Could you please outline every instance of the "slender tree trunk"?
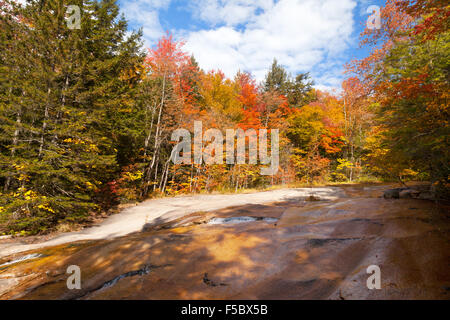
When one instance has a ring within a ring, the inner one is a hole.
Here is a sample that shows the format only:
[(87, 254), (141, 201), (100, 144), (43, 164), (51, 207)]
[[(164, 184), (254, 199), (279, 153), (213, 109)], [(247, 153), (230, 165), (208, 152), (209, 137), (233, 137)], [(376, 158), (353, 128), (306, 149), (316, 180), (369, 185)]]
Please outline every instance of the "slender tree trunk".
[(153, 191), (156, 191), (156, 187), (158, 179), (158, 175), (157, 177), (158, 173), (159, 167), (159, 162), (160, 161), (156, 162), (155, 172), (154, 179), (153, 187)]
[(166, 79), (166, 75), (164, 74), (163, 80), (162, 93), (160, 105), (158, 118), (155, 136), (154, 153), (151, 163), (147, 170), (146, 177), (145, 181), (144, 194), (148, 194), (148, 182), (149, 184), (151, 178), (151, 174), (155, 164), (160, 145), (159, 141), (160, 135), (161, 120), (163, 107), (165, 103), (165, 95)]
[(192, 162), (191, 166), (191, 170), (190, 181), (189, 190), (191, 194), (192, 192), (193, 183), (194, 169), (194, 165)]
[(152, 109), (151, 121), (150, 126), (149, 133), (146, 139), (145, 138), (144, 147), (144, 159), (146, 158), (148, 149), (148, 145), (149, 145), (152, 133), (153, 127), (154, 117), (156, 109), (156, 101), (155, 104)]
[(238, 173), (236, 177), (235, 193), (237, 193), (239, 185), (239, 179), (240, 167), (238, 167)]
[[(62, 112), (60, 111), (64, 108), (66, 100), (66, 91), (68, 87), (69, 83), (69, 76), (67, 75), (62, 93), (61, 100), (61, 107), (56, 116), (56, 122), (59, 122)], [(58, 135), (59, 134), (55, 133), (53, 139), (52, 138), (52, 143), (56, 144), (58, 139)]]
[[(159, 149), (159, 141), (161, 126), (161, 120), (163, 107), (165, 103), (165, 95), (166, 79), (166, 75), (164, 75), (163, 80), (162, 94), (161, 99), (159, 111), (158, 119), (155, 137), (155, 155), (157, 152), (158, 147)], [(154, 161), (152, 161), (152, 163), (151, 167), (155, 166), (154, 165)]]
[(353, 180), (353, 171), (354, 159), (355, 161), (354, 156), (354, 148), (353, 143), (352, 141), (351, 148), (351, 161), (352, 165), (350, 169), (350, 182), (354, 181)]
[[(16, 147), (18, 143), (18, 139), (20, 131), (21, 117), (21, 112), (20, 109), (17, 113), (16, 122), (16, 128), (14, 132), (14, 135), (12, 140), (12, 144), (13, 146), (11, 150), (11, 161), (15, 154), (16, 148)], [(4, 187), (4, 192), (7, 192), (9, 188), (11, 181), (11, 176), (8, 176), (6, 179)]]
[(51, 89), (49, 86), (47, 94), (47, 101), (45, 107), (44, 115), (44, 119), (42, 127), (42, 131), (40, 143), (38, 158), (41, 159), (44, 145), (44, 140), (45, 132), (47, 127), (47, 123), (49, 116), (49, 111), (50, 97)]
[(165, 167), (161, 181), (161, 185), (160, 188), (163, 193), (165, 192), (165, 190), (168, 179), (170, 164), (170, 160), (172, 159), (170, 159), (166, 162)]
[(195, 179), (194, 188), (194, 192), (196, 192), (199, 188), (199, 182), (201, 171), (201, 165), (200, 165), (196, 168)]
[(163, 167), (163, 168), (159, 185), (159, 189), (162, 191), (163, 186), (165, 178), (167, 173), (170, 160), (170, 157), (169, 160), (165, 162), (164, 166)]

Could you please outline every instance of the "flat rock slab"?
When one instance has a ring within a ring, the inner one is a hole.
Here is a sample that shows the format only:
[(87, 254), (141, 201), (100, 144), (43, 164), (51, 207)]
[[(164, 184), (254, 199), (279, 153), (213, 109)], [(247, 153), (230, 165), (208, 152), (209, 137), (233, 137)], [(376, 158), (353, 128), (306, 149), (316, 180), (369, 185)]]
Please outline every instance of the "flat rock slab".
[[(431, 202), (412, 199), (387, 200), (374, 196), (373, 189), (365, 190), (352, 185), (351, 195), (324, 202), (287, 201), (269, 204), (249, 204), (192, 214), (148, 228), (146, 231), (112, 239), (69, 243), (30, 252), (40, 254), (38, 258), (19, 261), (23, 253), (0, 260), (0, 264), (12, 258), (19, 262), (4, 266), (0, 271), (0, 280), (4, 274), (3, 288), (9, 287), (0, 294), (0, 299), (340, 299), (448, 299), (450, 280), (448, 265), (450, 258), (450, 230), (447, 207), (440, 208)], [(67, 274), (61, 273), (70, 265), (78, 265), (82, 272), (82, 290), (68, 290), (66, 286)], [(368, 276), (366, 270), (369, 265), (377, 265), (381, 268), (382, 290), (369, 290), (366, 285)], [(211, 219), (226, 219), (240, 217), (279, 218), (277, 225), (256, 220), (242, 223), (208, 224)]]
[(172, 198), (154, 199), (146, 201), (137, 206), (128, 208), (118, 214), (111, 216), (98, 225), (78, 232), (66, 233), (44, 242), (33, 244), (10, 243), (4, 245), (0, 244), (0, 258), (16, 253), (83, 240), (90, 240), (111, 239), (127, 235), (131, 233), (141, 231), (145, 225), (157, 225), (169, 222), (194, 212), (207, 212), (233, 206), (239, 206), (251, 204), (260, 204), (284, 201), (303, 201), (313, 195), (323, 200), (334, 200), (345, 196), (344, 189), (337, 187), (325, 187), (323, 188), (309, 188), (287, 189), (245, 194), (217, 195), (206, 195), (184, 196)]

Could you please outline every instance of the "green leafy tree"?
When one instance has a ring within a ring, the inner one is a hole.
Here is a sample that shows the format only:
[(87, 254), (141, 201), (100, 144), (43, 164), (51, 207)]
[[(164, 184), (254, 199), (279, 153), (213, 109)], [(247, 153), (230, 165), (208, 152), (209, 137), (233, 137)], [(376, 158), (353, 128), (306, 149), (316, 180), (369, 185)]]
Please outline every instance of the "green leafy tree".
[[(5, 79), (0, 90), (4, 92), (1, 110), (2, 124), (0, 128), (1, 142), (0, 154), (1, 178), (4, 186), (2, 223), (12, 230), (24, 229), (34, 232), (43, 230), (59, 221), (79, 221), (85, 218), (90, 210), (97, 209), (98, 192), (111, 178), (117, 169), (116, 145), (120, 139), (114, 133), (124, 125), (118, 114), (132, 104), (133, 82), (125, 78), (126, 73), (142, 62), (139, 33), (126, 38), (127, 24), (123, 17), (119, 19), (119, 8), (114, 1), (53, 1), (29, 1), (21, 8), (10, 2), (12, 10), (5, 9), (1, 16), (2, 34), (1, 39), (2, 65), (0, 78)], [(66, 18), (68, 5), (78, 5), (81, 10), (81, 29), (68, 29)]]

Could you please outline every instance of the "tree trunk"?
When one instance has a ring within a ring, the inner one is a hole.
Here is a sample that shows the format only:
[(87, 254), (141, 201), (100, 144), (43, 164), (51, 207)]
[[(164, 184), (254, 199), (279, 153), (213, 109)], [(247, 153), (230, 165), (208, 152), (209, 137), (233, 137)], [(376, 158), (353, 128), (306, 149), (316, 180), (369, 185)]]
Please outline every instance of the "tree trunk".
[(144, 161), (147, 156), (148, 146), (150, 142), (152, 132), (153, 128), (154, 114), (155, 116), (156, 106), (156, 101), (155, 104), (152, 109), (152, 113), (150, 126), (149, 133), (144, 143)]
[(156, 156), (159, 152), (160, 143), (159, 142), (160, 134), (161, 120), (163, 107), (165, 103), (165, 95), (166, 79), (166, 75), (164, 74), (163, 80), (162, 93), (160, 105), (158, 118), (155, 136), (154, 152), (152, 160), (147, 170), (146, 177), (144, 181), (145, 183), (144, 191), (144, 195), (148, 193), (148, 183), (150, 182), (151, 176), (152, 171), (156, 161)]
[[(20, 131), (21, 117), (21, 113), (20, 109), (17, 113), (16, 124), (17, 124), (12, 141), (12, 144), (13, 146), (11, 150), (11, 159), (12, 161), (15, 154), (16, 148), (16, 147), (18, 143), (18, 139)], [(5, 182), (4, 188), (4, 192), (7, 192), (9, 188), (11, 181), (11, 176), (8, 176)]]
[(44, 119), (42, 127), (42, 131), (40, 144), (38, 158), (41, 159), (44, 145), (44, 139), (45, 133), (47, 126), (47, 121), (49, 117), (49, 111), (50, 97), (51, 89), (49, 86), (47, 94), (47, 101), (45, 107), (44, 115)]
[[(58, 112), (56, 116), (56, 122), (59, 122), (62, 112), (60, 111), (64, 108), (66, 100), (66, 95), (65, 93), (68, 87), (69, 83), (69, 77), (67, 74), (64, 86), (62, 91), (61, 100), (61, 107)], [(52, 141), (53, 144), (56, 144), (58, 139), (58, 135), (59, 134), (55, 133), (53, 138)]]

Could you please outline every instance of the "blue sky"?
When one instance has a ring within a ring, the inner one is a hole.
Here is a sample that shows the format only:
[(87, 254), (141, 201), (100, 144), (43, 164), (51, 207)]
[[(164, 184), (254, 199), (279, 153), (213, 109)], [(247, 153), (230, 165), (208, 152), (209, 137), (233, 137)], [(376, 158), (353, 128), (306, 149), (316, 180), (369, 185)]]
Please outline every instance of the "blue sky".
[(168, 30), (175, 38), (186, 42), (184, 49), (195, 56), (203, 70), (220, 69), (229, 77), (233, 77), (238, 70), (251, 72), (258, 81), (263, 79), (274, 57), (293, 75), (300, 72), (310, 72), (317, 88), (326, 90), (339, 89), (343, 76), (343, 64), (353, 58), (367, 55), (367, 49), (359, 49), (358, 37), (368, 18), (367, 8), (372, 5), (382, 6), (385, 0), (197, 0), (193, 1), (171, 0), (119, 0), (121, 10), (129, 22), (130, 29), (143, 28), (145, 43), (148, 47), (153, 46), (162, 35)]

